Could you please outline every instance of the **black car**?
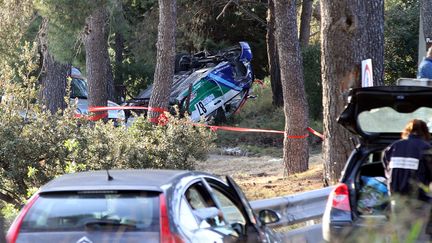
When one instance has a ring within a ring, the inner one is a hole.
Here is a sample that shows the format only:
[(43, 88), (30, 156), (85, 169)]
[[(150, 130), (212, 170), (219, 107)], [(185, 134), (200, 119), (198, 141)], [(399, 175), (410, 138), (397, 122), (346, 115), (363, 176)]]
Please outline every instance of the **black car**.
[(387, 194), (386, 182), (382, 160), (383, 151), (387, 146), (401, 137), (401, 132), (406, 124), (414, 118), (421, 119), (427, 123), (432, 132), (432, 88), (415, 86), (384, 86), (380, 87), (359, 88), (351, 90), (348, 100), (348, 104), (337, 121), (352, 133), (358, 136), (359, 143), (349, 156), (339, 182), (329, 196), (322, 223), (323, 235), (324, 240), (330, 242), (349, 239), (357, 230), (366, 226), (374, 228), (378, 232), (379, 227), (385, 225), (388, 221), (389, 200)]
[(232, 179), (228, 176), (226, 182), (210, 174), (198, 172), (166, 170), (111, 170), (86, 172), (64, 175), (53, 180), (44, 186), (29, 200), (8, 231), (7, 239), (9, 243), (30, 242), (70, 242), (74, 243), (109, 242), (157, 242), (168, 243), (191, 242), (281, 242), (277, 236), (264, 224), (278, 221), (277, 213), (267, 210), (261, 211), (262, 219), (257, 220), (246, 198)]

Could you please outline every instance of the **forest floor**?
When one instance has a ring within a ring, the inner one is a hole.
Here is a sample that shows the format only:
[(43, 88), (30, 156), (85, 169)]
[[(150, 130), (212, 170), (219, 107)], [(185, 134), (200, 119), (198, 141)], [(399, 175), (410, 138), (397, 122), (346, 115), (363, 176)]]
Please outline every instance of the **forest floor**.
[(309, 162), (309, 169), (305, 172), (287, 176), (285, 172), (282, 158), (267, 156), (254, 157), (211, 154), (207, 160), (202, 162), (197, 163), (197, 170), (209, 172), (221, 176), (230, 175), (241, 186), (246, 195), (249, 200), (254, 200), (282, 196), (318, 189), (323, 187), (322, 175), (323, 167), (323, 160), (320, 152), (311, 152)]

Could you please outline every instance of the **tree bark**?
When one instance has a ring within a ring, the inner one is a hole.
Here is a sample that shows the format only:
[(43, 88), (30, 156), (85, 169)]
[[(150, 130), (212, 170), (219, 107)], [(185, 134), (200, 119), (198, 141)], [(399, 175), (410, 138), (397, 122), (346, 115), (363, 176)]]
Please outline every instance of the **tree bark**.
[(309, 157), (308, 144), (306, 137), (298, 138), (291, 138), (287, 136), (300, 136), (307, 135), (308, 119), (308, 106), (305, 93), (302, 62), (302, 58), (300, 50), (296, 17), (296, 0), (277, 0), (275, 4), (276, 36), (279, 56), (279, 60), (284, 99), (285, 129), (286, 135), (284, 141), (284, 161), (286, 172), (289, 174), (306, 171), (308, 168), (308, 161)]
[(283, 97), (282, 86), (280, 76), (279, 59), (276, 40), (275, 39), (275, 25), (274, 4), (274, 0), (269, 0), (269, 5), (267, 13), (267, 31), (266, 35), (267, 43), (267, 50), (269, 70), (270, 76), (270, 80), (272, 91), (273, 96), (272, 101), (273, 105), (279, 107), (283, 106), (284, 100), (283, 102)]
[(300, 44), (302, 48), (303, 48), (307, 47), (309, 43), (310, 33), (310, 26), (312, 14), (312, 10), (313, 0), (303, 0), (302, 5), (301, 18), (299, 40), (300, 38)]
[[(154, 77), (154, 84), (152, 94), (149, 103), (149, 107), (158, 108), (167, 108), (174, 74), (175, 50), (175, 41), (176, 19), (176, 0), (159, 0), (159, 20), (158, 29), (157, 52), (157, 60)], [(154, 121), (160, 114), (160, 112), (150, 111), (149, 114), (149, 118)]]
[(106, 68), (107, 86), (108, 100), (118, 102), (116, 97), (117, 97), (115, 88), (114, 79), (113, 70), (109, 56), (109, 54), (105, 60), (106, 62)]
[(114, 78), (114, 82), (116, 90), (117, 98), (121, 98), (119, 97), (125, 98), (125, 93), (123, 89), (117, 89), (117, 87), (124, 87), (124, 79), (122, 71), (123, 60), (124, 58), (123, 54), (125, 47), (125, 41), (123, 36), (120, 32), (116, 32), (115, 35), (115, 44), (114, 48), (115, 54), (115, 61)]
[(421, 0), (421, 6), (420, 10), (421, 18), (423, 26), (423, 31), (425, 39), (426, 41), (429, 37), (430, 42), (429, 44), (426, 42), (427, 47), (432, 46), (432, 0)]
[(55, 60), (53, 56), (49, 53), (48, 46), (48, 19), (43, 19), (43, 20), (39, 34), (39, 42), (40, 48), (42, 55), (42, 62), (41, 89), (41, 102), (47, 111), (48, 110), (53, 114), (60, 110), (64, 110), (66, 107), (65, 96), (66, 98), (66, 78), (70, 69), (70, 65), (60, 63)]
[[(372, 0), (368, 1), (368, 5), (374, 9), (374, 13), (380, 15), (372, 18), (368, 12), (372, 10), (367, 7), (363, 0), (345, 0), (341, 1), (325, 0), (320, 0), (321, 10), (321, 63), (323, 86), (323, 123), (324, 133), (326, 137), (323, 144), (324, 168), (324, 180), (326, 185), (337, 182), (342, 171), (349, 154), (353, 148), (352, 144), (349, 142), (351, 135), (336, 122), (336, 118), (340, 115), (344, 107), (349, 89), (361, 86), (360, 72), (361, 66), (361, 61), (368, 58), (372, 58), (374, 67), (374, 76), (382, 77), (382, 73), (378, 72), (383, 69), (376, 66), (383, 66), (380, 48), (376, 45), (383, 45), (383, 28), (381, 18), (384, 19), (383, 12), (377, 10), (383, 6), (383, 0)], [(374, 79), (375, 84), (382, 80)], [(379, 52), (378, 54), (372, 52)]]
[(375, 86), (380, 85), (384, 85), (384, 0), (370, 0), (365, 5), (365, 9), (367, 16), (365, 28), (367, 46), (359, 47), (365, 49), (364, 57), (372, 59), (373, 71), (373, 82)]
[[(107, 23), (108, 19), (106, 7), (102, 6), (95, 10), (86, 22), (86, 29), (84, 39), (84, 44), (86, 52), (86, 67), (89, 90), (88, 89), (89, 96), (88, 101), (89, 107), (100, 106), (107, 106), (108, 94), (108, 75), (109, 70), (108, 66), (109, 62), (107, 35)], [(97, 112), (96, 115), (100, 115), (107, 112)]]

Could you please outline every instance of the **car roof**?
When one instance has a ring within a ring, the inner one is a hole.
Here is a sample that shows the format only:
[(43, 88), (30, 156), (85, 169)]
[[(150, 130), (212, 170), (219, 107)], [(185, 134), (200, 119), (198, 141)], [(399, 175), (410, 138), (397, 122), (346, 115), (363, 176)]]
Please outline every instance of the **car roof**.
[(99, 190), (140, 190), (157, 191), (162, 192), (164, 189), (164, 185), (168, 185), (174, 183), (180, 178), (191, 175), (207, 175), (209, 174), (198, 172), (194, 172), (182, 170), (167, 170), (145, 169), (140, 170), (109, 170), (109, 175), (113, 178), (109, 181), (107, 170), (93, 171), (66, 174), (54, 179), (45, 185), (40, 189), (40, 193), (72, 191)]

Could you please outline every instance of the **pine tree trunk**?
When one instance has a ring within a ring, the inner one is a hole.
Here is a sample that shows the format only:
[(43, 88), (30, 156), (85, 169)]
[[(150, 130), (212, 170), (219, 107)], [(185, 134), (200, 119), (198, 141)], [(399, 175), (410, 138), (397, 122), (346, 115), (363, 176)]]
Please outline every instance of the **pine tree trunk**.
[[(125, 47), (124, 43), (125, 41), (123, 36), (120, 32), (116, 32), (115, 35), (115, 44), (114, 48), (115, 54), (115, 63), (114, 80), (116, 91), (117, 97), (117, 101), (120, 97), (125, 98), (125, 90), (123, 89), (124, 85), (124, 78), (122, 72), (123, 58), (124, 60), (123, 54)], [(122, 87), (121, 89), (116, 87)]]
[(268, 61), (270, 77), (270, 81), (272, 89), (273, 98), (272, 101), (273, 105), (279, 107), (283, 106), (284, 101), (283, 100), (282, 84), (281, 84), (279, 63), (279, 59), (277, 47), (274, 30), (275, 30), (274, 2), (274, 0), (269, 0), (269, 5), (267, 13), (267, 32), (266, 36), (267, 42), (267, 47)]
[[(423, 25), (423, 30), (424, 36), (425, 38), (429, 38), (430, 41), (432, 41), (432, 0), (421, 0), (421, 10), (420, 12)], [(431, 46), (432, 44), (431, 42), (428, 46)]]
[(310, 33), (310, 26), (312, 14), (312, 10), (313, 0), (303, 0), (302, 7), (301, 15), (300, 32), (299, 36), (300, 42), (300, 44), (302, 48), (307, 47), (309, 43)]
[(66, 107), (65, 97), (66, 95), (66, 78), (70, 69), (69, 65), (60, 63), (55, 60), (53, 56), (49, 53), (48, 46), (48, 20), (44, 18), (39, 34), (39, 42), (42, 55), (42, 59), (43, 63), (42, 67), (41, 84), (41, 102), (47, 110), (48, 110), (53, 114), (60, 110), (64, 110)]
[[(176, 19), (176, 0), (159, 0), (159, 22), (158, 29), (157, 52), (157, 60), (154, 77), (154, 84), (152, 93), (149, 104), (149, 107), (158, 108), (167, 108), (173, 79), (174, 72), (175, 50), (175, 41)], [(149, 111), (149, 117), (151, 120), (157, 118), (161, 112)]]
[[(97, 8), (87, 20), (86, 32), (84, 38), (84, 42), (86, 53), (86, 67), (88, 82), (88, 89), (89, 97), (88, 99), (89, 107), (100, 106), (107, 106), (108, 94), (108, 65), (109, 61), (107, 37), (107, 23), (108, 19), (107, 12), (104, 6)], [(98, 115), (105, 112), (99, 112), (95, 114)]]
[[(383, 45), (383, 27), (380, 18), (384, 19), (383, 12), (377, 10), (382, 6), (383, 0), (371, 0), (367, 3), (377, 9), (374, 14), (381, 14), (381, 16), (370, 17), (368, 13), (371, 9), (366, 8), (363, 0), (345, 0), (341, 1), (325, 0), (321, 0), (321, 51), (322, 53), (321, 62), (323, 86), (323, 123), (324, 133), (326, 137), (323, 144), (324, 168), (324, 179), (326, 184), (336, 183), (339, 178), (343, 169), (349, 154), (352, 150), (353, 146), (350, 140), (351, 135), (342, 127), (336, 121), (345, 106), (347, 96), (349, 89), (361, 86), (360, 72), (362, 60), (373, 57), (373, 66), (383, 66), (381, 55), (373, 52), (379, 52), (380, 48), (374, 45)], [(382, 74), (377, 71), (374, 76), (382, 77)]]
[(302, 172), (308, 170), (308, 163), (309, 155), (307, 138), (289, 138), (288, 136), (301, 136), (307, 134), (308, 120), (308, 105), (306, 99), (303, 74), (302, 61), (298, 36), (296, 16), (296, 0), (279, 0), (275, 2), (276, 36), (278, 49), (281, 78), (283, 89), (285, 121), (285, 131), (287, 135), (284, 139), (284, 162), (287, 174)]
[(363, 55), (367, 58), (371, 58), (373, 67), (373, 78), (375, 86), (384, 85), (384, 0), (372, 0), (365, 4), (366, 9), (365, 9), (367, 16), (365, 29), (366, 37), (366, 41), (367, 45), (359, 48), (365, 49)]

